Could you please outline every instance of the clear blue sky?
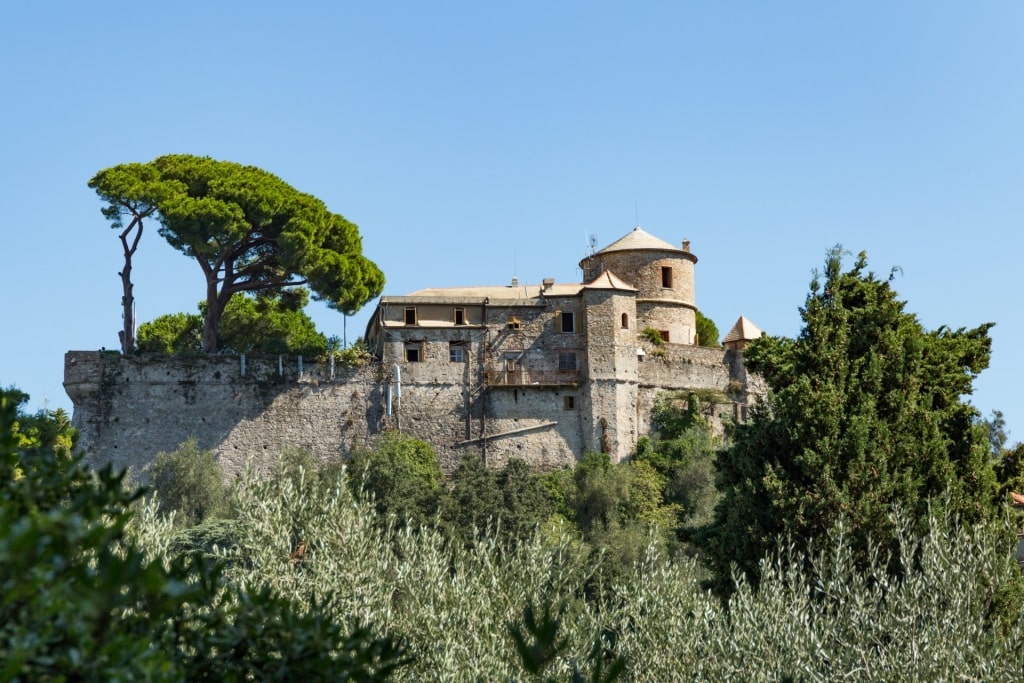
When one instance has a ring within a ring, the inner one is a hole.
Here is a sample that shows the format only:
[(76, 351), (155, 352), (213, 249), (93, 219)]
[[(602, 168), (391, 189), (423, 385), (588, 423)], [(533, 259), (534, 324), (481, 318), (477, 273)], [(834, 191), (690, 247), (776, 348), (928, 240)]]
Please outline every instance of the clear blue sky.
[[(896, 288), (928, 329), (995, 323), (992, 365), (978, 380), (972, 400), (983, 413), (1004, 410), (1014, 440), (1024, 439), (1020, 257), (1024, 247), (1024, 2), (1002, 2), (378, 2), (15, 3), (5, 8), (0, 28), (3, 99), (0, 115), (0, 178), (5, 315), (0, 342), (0, 385), (15, 385), (32, 394), (32, 407), (71, 407), (61, 385), (65, 350), (118, 348), (121, 247), (86, 182), (98, 169), (170, 153), (190, 153), (261, 166), (360, 225), (366, 255), (381, 265), (393, 296), (426, 287), (542, 280), (577, 281), (588, 234), (605, 246), (638, 224), (673, 244), (688, 237), (697, 256), (697, 302), (724, 333), (741, 313), (772, 334), (795, 336), (810, 277), (832, 244), (867, 253), (873, 270), (883, 275), (899, 265)], [(149, 223), (134, 265), (139, 319), (194, 309), (204, 290), (200, 267), (168, 246)], [(327, 334), (342, 334), (342, 316), (314, 305), (309, 312)], [(372, 304), (347, 323), (349, 341), (362, 333)]]

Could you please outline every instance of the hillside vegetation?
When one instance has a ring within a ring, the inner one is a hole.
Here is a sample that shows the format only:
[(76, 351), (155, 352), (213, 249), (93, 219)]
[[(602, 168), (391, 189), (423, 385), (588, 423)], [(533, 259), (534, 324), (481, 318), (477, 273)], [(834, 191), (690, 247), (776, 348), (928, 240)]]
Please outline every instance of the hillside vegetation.
[(13, 388), (0, 392), (0, 681), (118, 680), (741, 681), (1024, 681), (1024, 578), (1012, 555), (1022, 521), (1005, 506), (1006, 494), (1024, 482), (1024, 446), (1009, 447), (998, 412), (986, 423), (965, 399), (991, 352), (987, 324), (971, 330), (925, 330), (861, 257), (847, 272), (836, 249), (801, 310), (805, 326), (798, 339), (766, 338), (748, 348), (747, 362), (763, 375), (771, 393), (749, 421), (716, 440), (704, 421), (707, 392), (664, 393), (653, 406), (653, 430), (627, 462), (613, 464), (604, 453), (585, 453), (574, 469), (539, 474), (516, 460), (498, 472), (485, 467), (480, 454), (468, 454), (450, 479), (443, 476), (430, 445), (394, 431), (342, 462), (319, 463), (303, 452), (281, 453), (276, 468), (226, 483), (215, 456), (190, 442), (156, 457), (147, 473), (155, 489), (137, 492), (122, 473), (86, 471), (73, 456), (74, 434), (62, 412), (26, 415), (17, 410), (27, 397)]

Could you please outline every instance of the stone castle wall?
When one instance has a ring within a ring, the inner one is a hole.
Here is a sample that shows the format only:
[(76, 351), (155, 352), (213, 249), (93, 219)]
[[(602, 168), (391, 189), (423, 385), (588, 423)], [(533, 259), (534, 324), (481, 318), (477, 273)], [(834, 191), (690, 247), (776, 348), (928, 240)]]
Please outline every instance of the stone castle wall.
[[(303, 449), (322, 462), (344, 458), (355, 448), (370, 445), (381, 432), (392, 427), (432, 443), (445, 470), (451, 472), (466, 453), (480, 453), (489, 465), (500, 467), (513, 458), (521, 458), (535, 468), (550, 469), (573, 465), (599, 426), (590, 423), (598, 417), (586, 410), (588, 381), (577, 387), (509, 387), (481, 389), (473, 363), (423, 362), (403, 367), (401, 398), (393, 397), (391, 416), (387, 412), (391, 368), (374, 362), (360, 369), (329, 368), (291, 358), (246, 358), (227, 356), (188, 358), (158, 355), (123, 357), (116, 352), (70, 351), (65, 356), (65, 387), (74, 404), (73, 420), (88, 462), (98, 467), (109, 462), (119, 469), (128, 468), (144, 480), (143, 468), (160, 452), (172, 450), (190, 438), (218, 455), (228, 477), (240, 474), (248, 464), (269, 469), (284, 450)], [(734, 352), (669, 344), (662, 355), (648, 354), (640, 365), (633, 387), (601, 387), (601, 392), (637, 392), (634, 415), (618, 415), (620, 445), (645, 434), (656, 395), (664, 389), (707, 388), (727, 392), (758, 392), (756, 382), (747, 378), (740, 356)], [(732, 404), (717, 409), (739, 416)], [(565, 397), (572, 396), (575, 409), (567, 409)]]

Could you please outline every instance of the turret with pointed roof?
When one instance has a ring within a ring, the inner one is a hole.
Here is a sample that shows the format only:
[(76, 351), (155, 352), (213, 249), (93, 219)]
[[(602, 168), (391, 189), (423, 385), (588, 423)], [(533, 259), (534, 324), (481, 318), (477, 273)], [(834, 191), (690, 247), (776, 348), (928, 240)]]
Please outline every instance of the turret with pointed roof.
[(723, 339), (722, 344), (727, 349), (743, 351), (750, 342), (762, 336), (763, 332), (746, 317), (741, 316)]
[(694, 293), (694, 265), (698, 258), (689, 251), (689, 242), (684, 240), (680, 249), (638, 227), (601, 250), (583, 259), (580, 263), (585, 280), (592, 280), (604, 272), (610, 272), (637, 290), (637, 325), (640, 330), (649, 327), (657, 330), (671, 343), (694, 344), (696, 337), (696, 305)]

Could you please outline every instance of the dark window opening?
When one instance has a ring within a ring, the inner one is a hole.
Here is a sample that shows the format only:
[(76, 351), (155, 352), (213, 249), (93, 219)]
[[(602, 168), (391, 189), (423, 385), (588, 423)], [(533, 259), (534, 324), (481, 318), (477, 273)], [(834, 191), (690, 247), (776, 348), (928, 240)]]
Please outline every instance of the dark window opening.
[(672, 288), (673, 284), (673, 277), (672, 268), (668, 266), (663, 266), (661, 270), (662, 288)]
[(575, 332), (575, 328), (574, 313), (570, 312), (562, 312), (560, 316), (560, 331), (566, 333), (571, 333)]
[(560, 352), (558, 358), (558, 370), (577, 370), (577, 357), (575, 352)]
[(419, 345), (414, 344), (410, 344), (405, 346), (405, 357), (407, 362), (421, 362), (421, 349)]
[(663, 342), (667, 342), (666, 343), (670, 341), (670, 335), (668, 330), (660, 330), (659, 333)]
[(621, 313), (621, 329), (629, 329), (629, 317), (628, 313)]
[(417, 325), (417, 313), (415, 307), (406, 307), (405, 310), (405, 325)]
[(514, 316), (508, 317), (507, 326), (508, 329), (517, 330), (521, 329), (522, 324), (519, 318)]
[(563, 410), (575, 410), (575, 396), (563, 396)]
[(466, 325), (465, 312), (465, 308), (454, 308), (454, 321), (455, 325)]

